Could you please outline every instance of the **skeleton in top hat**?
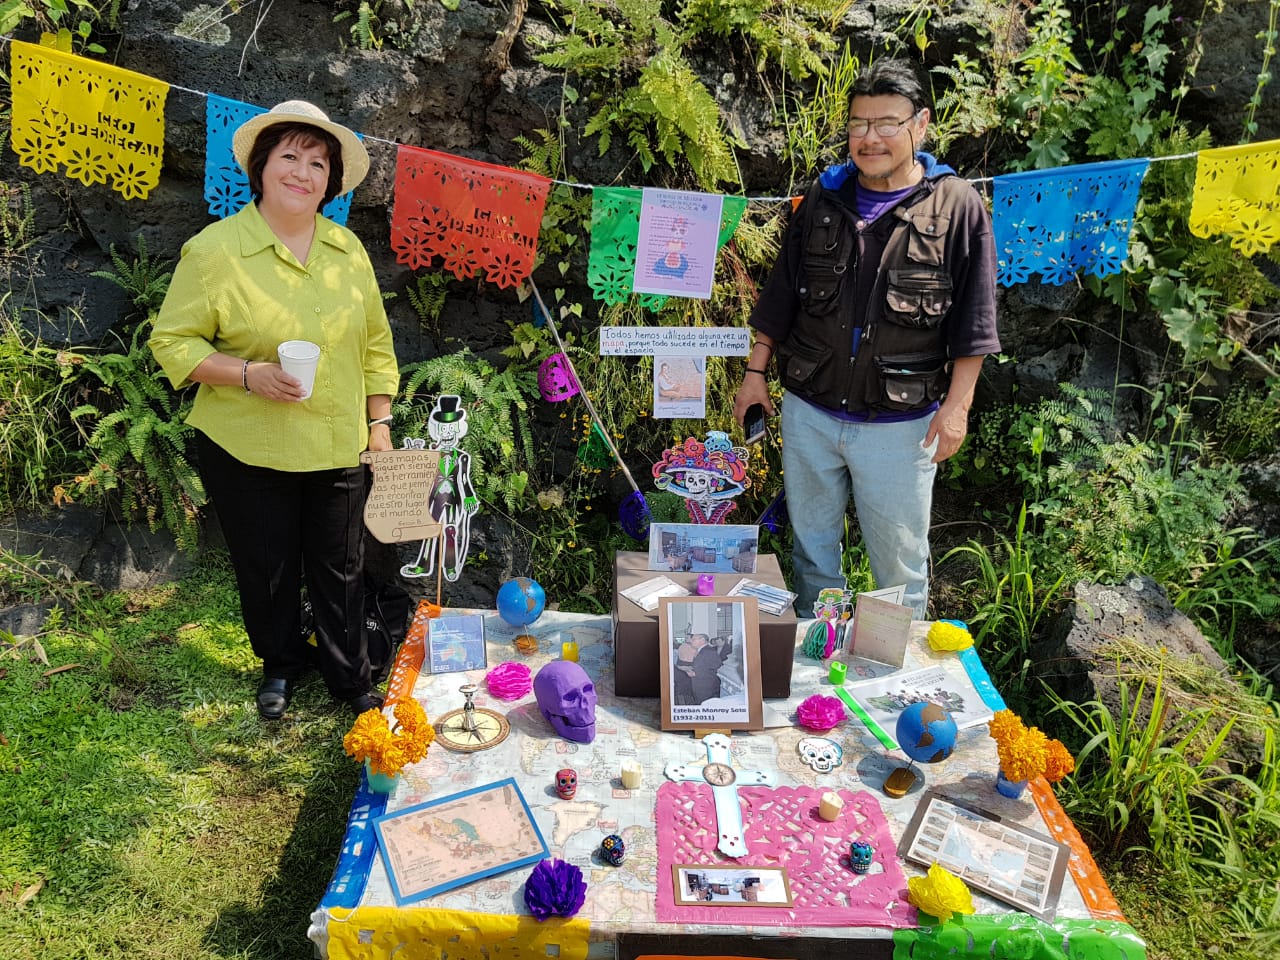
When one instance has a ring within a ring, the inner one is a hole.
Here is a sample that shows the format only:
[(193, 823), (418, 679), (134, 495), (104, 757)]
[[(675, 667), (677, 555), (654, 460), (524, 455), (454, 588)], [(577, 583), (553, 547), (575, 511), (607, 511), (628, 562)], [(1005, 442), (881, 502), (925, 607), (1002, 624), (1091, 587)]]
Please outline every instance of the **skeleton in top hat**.
[(438, 475), (429, 494), (429, 512), (442, 526), (440, 537), (423, 540), (416, 561), (401, 568), (401, 575), (411, 578), (434, 576), (438, 553), (444, 579), (456, 583), (465, 564), (469, 543), (469, 531), (471, 519), (480, 507), (471, 479), (471, 456), (458, 446), (468, 431), (467, 415), (457, 395), (443, 395), (438, 398), (429, 418), (428, 431), (431, 438), (430, 449), (441, 451)]

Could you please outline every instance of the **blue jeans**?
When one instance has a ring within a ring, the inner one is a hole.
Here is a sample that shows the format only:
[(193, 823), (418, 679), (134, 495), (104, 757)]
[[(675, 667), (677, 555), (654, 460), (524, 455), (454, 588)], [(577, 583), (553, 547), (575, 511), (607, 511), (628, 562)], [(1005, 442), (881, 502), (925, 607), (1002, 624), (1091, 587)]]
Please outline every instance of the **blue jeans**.
[(784, 482), (788, 512), (793, 531), (796, 609), (800, 617), (813, 617), (813, 604), (820, 590), (827, 587), (847, 588), (841, 567), (843, 522), (851, 490), (859, 525), (877, 587), (906, 586), (904, 603), (913, 608), (916, 619), (925, 619), (927, 607), (931, 504), (936, 465), (930, 462), (937, 444), (926, 449), (922, 445), (933, 415), (898, 423), (856, 423), (839, 421), (798, 397), (788, 397), (783, 404), (781, 423)]

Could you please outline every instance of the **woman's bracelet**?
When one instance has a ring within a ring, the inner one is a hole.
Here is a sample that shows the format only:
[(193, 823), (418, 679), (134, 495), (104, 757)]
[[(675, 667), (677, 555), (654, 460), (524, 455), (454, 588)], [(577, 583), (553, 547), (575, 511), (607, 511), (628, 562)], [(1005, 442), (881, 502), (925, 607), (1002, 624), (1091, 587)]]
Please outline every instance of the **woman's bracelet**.
[(746, 373), (754, 373), (766, 377), (768, 376), (766, 369), (753, 368), (748, 366), (746, 369)]
[(372, 427), (376, 425), (390, 425), (393, 421), (393, 416), (389, 415), (384, 417), (373, 419), (368, 422), (368, 426)]
[(247, 371), (251, 361), (247, 359), (243, 360), (242, 373), (242, 385), (246, 394), (251, 394), (252, 392), (247, 381)]

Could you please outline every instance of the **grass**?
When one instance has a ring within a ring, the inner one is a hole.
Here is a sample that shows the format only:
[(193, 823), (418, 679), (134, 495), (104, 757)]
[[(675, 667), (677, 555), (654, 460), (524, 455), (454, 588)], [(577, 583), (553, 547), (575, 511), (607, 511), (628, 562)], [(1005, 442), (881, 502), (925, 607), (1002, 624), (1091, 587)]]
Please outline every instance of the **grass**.
[[(339, 745), (349, 720), (315, 678), (302, 686), (288, 720), (270, 726), (260, 723), (252, 700), (258, 669), (244, 638), (232, 576), (222, 559), (214, 555), (184, 582), (133, 595), (113, 594), (89, 604), (40, 639), (51, 665), (40, 662), (29, 645), (0, 661), (0, 760), (7, 799), (0, 811), (0, 958), (310, 958), (307, 919), (323, 893), (337, 856), (358, 771)], [(78, 666), (50, 676), (47, 670), (67, 664)]]

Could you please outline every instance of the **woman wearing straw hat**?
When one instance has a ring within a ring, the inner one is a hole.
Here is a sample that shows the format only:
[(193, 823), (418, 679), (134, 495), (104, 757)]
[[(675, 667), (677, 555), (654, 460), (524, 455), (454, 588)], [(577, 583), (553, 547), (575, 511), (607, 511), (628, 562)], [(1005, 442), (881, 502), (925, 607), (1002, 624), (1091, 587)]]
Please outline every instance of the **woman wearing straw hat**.
[[(233, 136), (233, 155), (247, 173), (254, 200), (232, 216), (207, 227), (185, 244), (150, 339), (150, 347), (174, 387), (199, 384), (188, 423), (196, 428), (202, 476), (223, 528), (237, 579), (246, 631), (264, 670), (255, 701), (263, 720), (283, 717), (297, 683), (313, 659), (300, 632), (300, 594), (304, 577), (315, 615), (316, 662), (330, 692), (358, 713), (382, 705), (372, 686), (364, 633), (362, 516), (366, 485), (360, 451), (390, 449), (390, 401), (398, 386), (398, 370), (381, 295), (368, 255), (353, 233), (318, 214), (322, 204), (353, 189), (368, 174), (369, 156), (357, 136), (310, 103), (290, 100), (244, 123)], [(277, 362), (277, 346), (292, 339), (320, 346), (311, 392)]]

